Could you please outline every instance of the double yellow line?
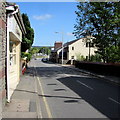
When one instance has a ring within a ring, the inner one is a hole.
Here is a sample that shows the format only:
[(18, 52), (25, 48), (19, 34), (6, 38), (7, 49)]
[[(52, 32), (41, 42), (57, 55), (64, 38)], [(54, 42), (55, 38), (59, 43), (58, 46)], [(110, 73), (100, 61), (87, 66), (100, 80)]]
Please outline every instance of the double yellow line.
[[(43, 101), (45, 105), (46, 111), (48, 115), (48, 118), (53, 118), (48, 104), (46, 98), (44, 96), (45, 95), (44, 92), (41, 82), (39, 77), (37, 77), (38, 74), (36, 68), (34, 66), (35, 69), (36, 77), (38, 81), (40, 88), (42, 96), (43, 94)], [(42, 116), (42, 110), (41, 112), (41, 118)]]

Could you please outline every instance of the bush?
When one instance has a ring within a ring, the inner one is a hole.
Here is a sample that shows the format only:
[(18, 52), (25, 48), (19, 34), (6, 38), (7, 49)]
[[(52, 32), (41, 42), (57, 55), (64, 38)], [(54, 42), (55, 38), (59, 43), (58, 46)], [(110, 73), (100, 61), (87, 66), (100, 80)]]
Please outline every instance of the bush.
[(102, 61), (101, 56), (100, 54), (96, 53), (95, 55), (91, 55), (90, 60), (90, 61), (95, 62), (101, 62)]
[(26, 56), (26, 62), (30, 61), (32, 57), (32, 54), (30, 53), (22, 52), (21, 55), (22, 58), (25, 58)]
[(85, 61), (86, 60), (84, 56), (80, 54), (79, 54), (76, 56), (78, 61)]

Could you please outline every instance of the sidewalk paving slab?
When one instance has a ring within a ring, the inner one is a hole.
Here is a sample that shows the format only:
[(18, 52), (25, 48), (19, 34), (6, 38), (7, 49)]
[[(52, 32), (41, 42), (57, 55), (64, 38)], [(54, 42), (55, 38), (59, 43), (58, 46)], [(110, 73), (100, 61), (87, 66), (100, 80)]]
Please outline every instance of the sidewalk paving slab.
[(3, 120), (5, 118), (33, 118), (37, 119), (38, 117), (36, 108), (37, 102), (36, 104), (36, 99), (37, 95), (35, 89), (36, 89), (35, 86), (35, 80), (34, 76), (33, 69), (32, 69), (29, 67), (24, 75), (21, 76), (19, 83), (16, 88), (11, 98), (11, 101), (8, 103), (6, 105), (3, 111), (2, 116)]
[(10, 112), (29, 112), (30, 100), (28, 99), (29, 100), (25, 99), (21, 100), (23, 99), (12, 99), (10, 103), (6, 104), (5, 111)]
[(3, 115), (3, 117), (4, 115), (3, 120), (6, 118), (29, 118), (27, 119), (33, 118), (37, 119), (36, 116), (37, 116), (36, 112), (4, 112)]

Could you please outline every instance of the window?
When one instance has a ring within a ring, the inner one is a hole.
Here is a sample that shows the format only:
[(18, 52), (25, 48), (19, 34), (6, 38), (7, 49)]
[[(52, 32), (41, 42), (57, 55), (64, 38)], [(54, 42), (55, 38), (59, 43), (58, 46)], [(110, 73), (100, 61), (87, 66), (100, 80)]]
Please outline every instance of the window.
[(10, 63), (9, 62), (10, 66), (17, 64), (16, 63), (16, 43), (12, 41), (10, 41), (10, 54), (9, 55), (10, 59), (9, 57)]
[(72, 50), (74, 50), (74, 47), (72, 47)]
[(10, 53), (10, 66), (17, 64), (16, 63), (16, 54), (14, 54)]
[(89, 42), (87, 42), (86, 45), (86, 47), (89, 47)]
[(88, 56), (86, 56), (86, 61), (88, 61)]

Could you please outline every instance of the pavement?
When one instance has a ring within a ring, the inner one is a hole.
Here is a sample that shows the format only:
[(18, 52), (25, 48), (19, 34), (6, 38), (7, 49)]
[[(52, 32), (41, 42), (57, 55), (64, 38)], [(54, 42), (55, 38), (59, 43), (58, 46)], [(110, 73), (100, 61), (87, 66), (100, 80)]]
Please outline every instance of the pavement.
[[(29, 68), (28, 68), (26, 73), (25, 74), (21, 76), (19, 84), (18, 83), (17, 87), (12, 96), (10, 103), (7, 103), (4, 109), (2, 116), (4, 118), (3, 120), (6, 118), (32, 118), (34, 120), (41, 117), (39, 113), (40, 112), (38, 108), (39, 106), (39, 100), (37, 90), (38, 89), (36, 83), (35, 74), (33, 70), (34, 70), (33, 65), (31, 69), (30, 66), (31, 66), (29, 63)], [(62, 65), (62, 67), (67, 67), (67, 68), (76, 70), (84, 73), (89, 74), (96, 77), (101, 78), (108, 81), (116, 84), (120, 84), (119, 78), (114, 76), (106, 76), (100, 75), (76, 68), (72, 65)]]
[(32, 118), (32, 120), (36, 120), (38, 118), (37, 111), (37, 101), (36, 84), (34, 75), (33, 71), (34, 73), (33, 69), (30, 68), (29, 67), (24, 75), (21, 75), (20, 81), (15, 90), (11, 98), (11, 101), (8, 103), (6, 105), (3, 111), (2, 116), (3, 120), (7, 118)]

